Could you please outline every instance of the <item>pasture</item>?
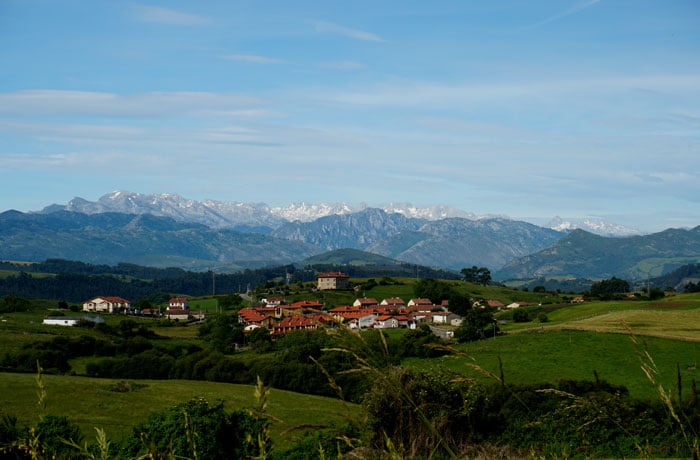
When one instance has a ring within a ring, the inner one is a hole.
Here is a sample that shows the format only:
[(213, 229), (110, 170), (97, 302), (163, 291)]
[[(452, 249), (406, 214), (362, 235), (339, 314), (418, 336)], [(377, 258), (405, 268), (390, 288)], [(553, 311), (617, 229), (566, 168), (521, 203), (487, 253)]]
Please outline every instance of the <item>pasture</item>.
[[(39, 406), (37, 376), (30, 374), (0, 373), (3, 390), (0, 394), (0, 406), (5, 413), (16, 415), (21, 424), (34, 424), (42, 413), (64, 415), (78, 425), (86, 438), (93, 437), (94, 428), (103, 428), (109, 438), (117, 440), (129, 433), (134, 425), (146, 420), (150, 413), (165, 410), (179, 403), (195, 398), (203, 398), (211, 402), (223, 401), (227, 410), (255, 408), (257, 402), (254, 396), (254, 386), (198, 381), (168, 380), (161, 381), (147, 380), (94, 379), (86, 377), (42, 375), (41, 379), (47, 395), (45, 399), (45, 410)], [(282, 445), (295, 437), (294, 428), (312, 423), (319, 426), (336, 426), (342, 424), (347, 417), (357, 417), (360, 413), (359, 407), (333, 399), (271, 389), (267, 411), (274, 419), (271, 429), (275, 445)]]
[[(505, 381), (512, 384), (552, 382), (559, 379), (595, 380), (595, 373), (602, 379), (614, 384), (627, 386), (631, 395), (641, 398), (656, 398), (657, 390), (641, 369), (643, 361), (654, 365), (657, 371), (655, 376), (668, 392), (677, 388), (677, 370), (687, 391), (693, 380), (700, 380), (698, 365), (700, 358), (700, 297), (696, 294), (684, 294), (654, 301), (593, 302), (562, 307), (547, 313), (549, 322), (510, 323), (501, 327), (507, 334), (494, 338), (455, 346), (456, 354), (436, 360), (408, 360), (406, 364), (418, 366), (443, 366), (469, 377), (480, 379), (488, 378), (478, 368), (499, 376), (501, 364)], [(649, 363), (646, 352), (654, 363)]]

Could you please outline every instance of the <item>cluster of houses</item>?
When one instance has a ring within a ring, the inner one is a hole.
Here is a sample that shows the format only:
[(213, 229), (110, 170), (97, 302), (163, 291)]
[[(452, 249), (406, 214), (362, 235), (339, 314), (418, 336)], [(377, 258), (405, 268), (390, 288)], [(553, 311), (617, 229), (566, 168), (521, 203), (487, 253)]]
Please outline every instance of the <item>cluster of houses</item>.
[[(134, 308), (129, 300), (120, 297), (106, 296), (101, 296), (89, 300), (83, 303), (82, 310), (86, 312), (112, 313), (135, 314), (143, 316), (161, 316), (161, 310), (158, 308), (146, 308), (138, 311)], [(163, 316), (168, 319), (186, 321), (190, 319), (194, 316), (190, 311), (187, 297), (174, 297), (170, 299)]]
[(446, 302), (437, 306), (428, 299), (415, 298), (406, 303), (402, 298), (390, 298), (379, 301), (373, 298), (358, 298), (350, 305), (325, 310), (323, 304), (315, 301), (304, 300), (286, 304), (282, 297), (263, 299), (264, 306), (243, 308), (238, 312), (239, 321), (247, 332), (264, 326), (273, 336), (278, 336), (294, 330), (312, 330), (322, 325), (334, 325), (343, 324), (352, 329), (366, 329), (370, 328), (383, 329), (405, 328), (414, 329), (422, 323), (457, 326), (461, 325), (462, 317), (448, 311)]
[[(421, 324), (459, 326), (463, 320), (460, 316), (449, 311), (447, 300), (436, 306), (430, 299), (417, 298), (411, 299), (407, 303), (402, 299), (397, 297), (380, 300), (365, 297), (356, 299), (352, 305), (341, 306), (326, 310), (323, 304), (305, 299), (287, 305), (283, 297), (271, 297), (263, 300), (264, 306), (243, 308), (238, 312), (239, 321), (244, 327), (245, 331), (251, 331), (257, 328), (265, 328), (274, 336), (279, 336), (295, 330), (312, 330), (322, 325), (337, 325), (342, 324), (352, 329), (388, 329), (403, 328), (414, 329)], [(94, 297), (83, 303), (83, 312), (136, 314), (144, 316), (161, 316), (171, 320), (184, 321), (204, 318), (200, 315), (192, 314), (186, 297), (174, 297), (170, 299), (167, 307), (163, 313), (159, 308), (136, 310), (129, 300), (120, 297), (108, 296)], [(341, 272), (320, 273), (317, 278), (317, 290), (347, 289), (349, 285), (349, 276)], [(514, 308), (531, 305), (524, 302), (516, 302), (506, 305), (497, 300), (487, 300), (475, 303), (473, 307), (499, 309)], [(57, 317), (44, 319), (45, 324), (73, 325), (82, 318)]]
[[(121, 297), (113, 296), (100, 296), (85, 301), (82, 306), (82, 311), (90, 313), (127, 314), (144, 316), (163, 317), (173, 320), (182, 321), (188, 321), (194, 318), (201, 319), (201, 315), (191, 313), (189, 308), (188, 299), (184, 297), (175, 297), (170, 299), (164, 313), (158, 308), (150, 308), (139, 310), (135, 309), (130, 301)], [(51, 325), (72, 326), (76, 325), (79, 321), (84, 320), (96, 322), (103, 322), (104, 320), (98, 316), (74, 317), (76, 316), (50, 316), (43, 319), (43, 324)]]

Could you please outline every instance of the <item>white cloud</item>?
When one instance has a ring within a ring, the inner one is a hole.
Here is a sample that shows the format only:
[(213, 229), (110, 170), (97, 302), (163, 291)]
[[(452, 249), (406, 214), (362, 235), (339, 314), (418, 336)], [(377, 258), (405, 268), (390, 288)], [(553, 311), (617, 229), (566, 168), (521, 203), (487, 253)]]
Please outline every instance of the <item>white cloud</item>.
[(284, 61), (280, 59), (271, 58), (263, 56), (258, 55), (242, 54), (228, 54), (222, 56), (222, 59), (229, 60), (244, 62), (262, 64), (274, 64), (283, 63)]
[(0, 93), (0, 115), (78, 115), (131, 117), (180, 116), (212, 110), (234, 111), (255, 109), (261, 103), (260, 99), (249, 96), (224, 93), (190, 92), (159, 92), (124, 95), (109, 93), (77, 91), (43, 90), (30, 90), (8, 93)]
[(327, 61), (329, 62), (324, 62), (320, 64), (322, 68), (327, 68), (341, 70), (356, 70), (365, 69), (366, 67), (364, 64), (352, 61)]
[(365, 41), (383, 42), (384, 40), (376, 34), (362, 30), (350, 28), (333, 23), (319, 21), (314, 24), (316, 32), (327, 32)]
[(571, 7), (564, 11), (549, 17), (528, 27), (529, 29), (533, 29), (556, 21), (577, 13), (583, 10), (591, 7), (600, 2), (600, 0), (584, 0), (580, 1)]
[(552, 99), (557, 100), (564, 95), (581, 96), (626, 91), (655, 91), (676, 94), (694, 91), (700, 86), (700, 74), (683, 74), (679, 75), (623, 76), (526, 81), (509, 81), (491, 84), (477, 83), (444, 84), (440, 83), (407, 81), (384, 83), (364, 90), (317, 93), (319, 97), (340, 103), (362, 106), (413, 106), (455, 106), (470, 103), (507, 102), (517, 99), (524, 100), (541, 100)]
[(137, 20), (144, 22), (148, 22), (174, 25), (193, 26), (206, 24), (210, 21), (202, 16), (186, 13), (171, 9), (159, 7), (142, 5), (137, 5), (132, 8), (132, 16)]

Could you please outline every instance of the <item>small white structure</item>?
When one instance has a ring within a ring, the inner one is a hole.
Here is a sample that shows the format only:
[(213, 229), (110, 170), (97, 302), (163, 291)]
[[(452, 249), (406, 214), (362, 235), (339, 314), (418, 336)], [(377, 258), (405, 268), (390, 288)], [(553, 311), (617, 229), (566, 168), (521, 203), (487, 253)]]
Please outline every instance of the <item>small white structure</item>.
[(56, 317), (47, 317), (43, 319), (43, 325), (70, 326), (75, 326), (83, 318), (62, 316)]
[(77, 325), (81, 321), (89, 321), (97, 323), (103, 323), (104, 319), (100, 317), (79, 317), (57, 316), (50, 316), (45, 318), (44, 318), (42, 323), (46, 325), (69, 326), (73, 326)]

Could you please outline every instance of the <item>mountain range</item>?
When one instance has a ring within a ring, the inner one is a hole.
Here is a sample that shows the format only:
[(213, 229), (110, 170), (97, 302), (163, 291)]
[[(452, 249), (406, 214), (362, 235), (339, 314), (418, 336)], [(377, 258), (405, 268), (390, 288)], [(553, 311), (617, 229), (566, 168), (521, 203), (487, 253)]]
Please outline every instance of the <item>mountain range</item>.
[[(271, 207), (264, 203), (254, 203), (208, 200), (200, 201), (184, 198), (175, 193), (143, 194), (126, 191), (115, 191), (104, 195), (94, 202), (77, 197), (71, 200), (66, 205), (52, 204), (39, 212), (46, 213), (62, 210), (91, 214), (110, 212), (133, 214), (149, 214), (159, 216), (170, 217), (177, 221), (198, 223), (214, 228), (230, 228), (265, 233), (278, 228), (289, 222), (311, 222), (320, 218), (335, 215), (347, 215), (356, 213), (370, 208), (367, 204), (329, 203), (293, 203), (283, 207)], [(495, 218), (509, 219), (502, 215), (480, 215), (441, 205), (420, 207), (407, 203), (390, 203), (373, 207), (384, 211), (389, 214), (400, 214), (406, 217), (432, 221), (455, 217), (477, 220)], [(556, 216), (545, 226), (554, 230), (566, 232), (575, 229), (581, 229), (604, 236), (628, 236), (641, 233), (639, 231), (600, 219), (589, 218), (581, 219), (566, 219)]]
[[(65, 205), (52, 205), (39, 212), (25, 213), (10, 211), (0, 214), (0, 259), (34, 261), (61, 258), (101, 264), (126, 262), (157, 267), (180, 267), (190, 270), (230, 271), (299, 262), (309, 257), (340, 249), (352, 249), (379, 255), (402, 262), (458, 272), (466, 266), (488, 267), (497, 279), (528, 279), (544, 277), (573, 277), (602, 278), (614, 276), (636, 279), (661, 275), (686, 263), (700, 262), (700, 227), (690, 230), (670, 229), (656, 234), (619, 237), (604, 236), (568, 226), (565, 232), (499, 216), (478, 216), (443, 206), (420, 208), (405, 204), (388, 205), (383, 208), (342, 204), (297, 204), (284, 208), (272, 208), (263, 203), (244, 203), (188, 200), (174, 194), (144, 195), (127, 192), (113, 192), (94, 202), (76, 198)], [(563, 219), (553, 222), (559, 227), (567, 225)], [(599, 230), (606, 225), (596, 222)]]

